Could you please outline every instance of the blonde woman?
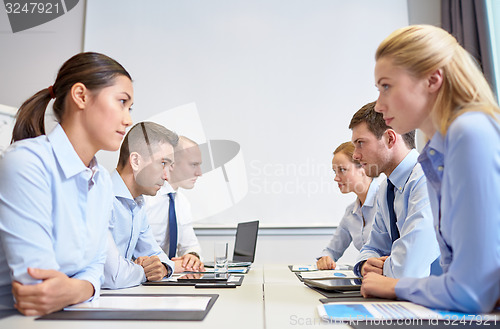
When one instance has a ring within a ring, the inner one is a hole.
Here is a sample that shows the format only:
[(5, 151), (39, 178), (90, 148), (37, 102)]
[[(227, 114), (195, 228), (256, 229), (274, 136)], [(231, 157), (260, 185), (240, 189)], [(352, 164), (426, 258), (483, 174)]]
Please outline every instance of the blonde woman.
[(490, 87), (473, 59), (448, 32), (436, 27), (423, 25), (398, 28), (379, 45), (376, 54), (375, 79), (379, 94), (375, 110), (382, 113), (386, 123), (402, 134), (419, 127), (430, 139), (419, 158), (427, 178), (437, 237), (441, 252), (442, 275), (418, 279), (413, 278), (393, 279), (371, 273), (364, 278), (361, 290), (364, 296), (375, 296), (407, 300), (430, 307), (468, 312), (490, 312), (500, 296), (500, 142), (499, 109)]
[(376, 195), (379, 187), (379, 182), (366, 175), (364, 170), (358, 161), (353, 160), (354, 145), (350, 142), (346, 142), (338, 146), (334, 152), (334, 156), (332, 160), (332, 168), (335, 174), (335, 180), (338, 184), (340, 191), (344, 194), (354, 192), (357, 196), (356, 200), (348, 206), (344, 215), (331, 240), (318, 259), (317, 264), (318, 269), (335, 269), (337, 260), (342, 256), (345, 251), (352, 242), (359, 251), (368, 238), (375, 215), (377, 211)]

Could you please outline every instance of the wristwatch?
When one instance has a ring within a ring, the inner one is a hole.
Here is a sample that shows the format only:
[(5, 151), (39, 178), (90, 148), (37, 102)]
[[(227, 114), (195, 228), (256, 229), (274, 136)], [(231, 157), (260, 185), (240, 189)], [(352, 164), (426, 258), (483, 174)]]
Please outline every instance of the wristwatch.
[(188, 254), (191, 254), (195, 256), (199, 259), (200, 259), (200, 257), (198, 253), (194, 252), (188, 252)]

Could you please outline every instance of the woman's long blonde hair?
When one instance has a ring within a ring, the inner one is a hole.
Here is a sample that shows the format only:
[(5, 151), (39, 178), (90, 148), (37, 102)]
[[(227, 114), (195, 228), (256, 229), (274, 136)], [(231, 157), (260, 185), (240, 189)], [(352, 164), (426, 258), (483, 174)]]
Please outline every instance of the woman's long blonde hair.
[(376, 52), (376, 60), (385, 57), (392, 59), (394, 65), (401, 67), (417, 78), (421, 78), (439, 69), (443, 70), (443, 81), (431, 113), (434, 124), (440, 133), (444, 135), (455, 118), (465, 112), (472, 111), (480, 111), (489, 115), (498, 121), (500, 110), (492, 90), (473, 57), (459, 44), (455, 38), (443, 29), (429, 25), (413, 25), (396, 30), (385, 39), (379, 46)]

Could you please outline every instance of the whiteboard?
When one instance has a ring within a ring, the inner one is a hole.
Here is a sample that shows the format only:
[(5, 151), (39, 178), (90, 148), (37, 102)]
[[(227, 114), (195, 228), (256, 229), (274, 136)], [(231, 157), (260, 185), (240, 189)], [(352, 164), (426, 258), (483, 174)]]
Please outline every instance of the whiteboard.
[[(204, 154), (205, 172), (193, 190), (185, 191), (192, 204), (196, 225), (231, 225), (240, 221), (258, 219), (267, 227), (333, 226), (338, 224), (348, 204), (354, 200), (355, 195), (343, 195), (338, 191), (331, 168), (332, 151), (341, 143), (350, 140), (349, 121), (355, 111), (377, 97), (373, 76), (374, 56), (377, 45), (393, 30), (408, 24), (407, 2), (399, 0), (316, 0), (312, 1), (256, 0), (183, 0), (153, 0), (143, 1), (121, 0), (87, 0), (84, 50), (102, 52), (114, 58), (127, 68), (134, 80), (135, 103), (132, 115), (134, 122), (155, 118), (168, 128), (197, 140), (209, 154)], [(118, 155), (101, 152), (98, 159), (109, 169), (113, 169)], [(225, 155), (218, 154), (227, 147)]]
[(0, 156), (10, 144), (12, 137), (12, 132), (14, 127), (15, 121), (15, 117), (17, 109), (12, 107), (0, 104)]

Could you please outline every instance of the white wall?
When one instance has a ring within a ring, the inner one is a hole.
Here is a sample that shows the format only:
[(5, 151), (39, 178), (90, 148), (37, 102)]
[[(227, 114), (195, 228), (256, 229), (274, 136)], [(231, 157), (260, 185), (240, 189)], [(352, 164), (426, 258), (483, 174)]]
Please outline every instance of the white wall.
[[(27, 98), (39, 90), (52, 84), (58, 69), (64, 60), (83, 49), (83, 29), (85, 1), (82, 0), (73, 10), (53, 21), (32, 29), (14, 34), (11, 31), (6, 12), (0, 9), (0, 43), (1, 47), (0, 58), (0, 104), (18, 107)], [(309, 230), (303, 234), (294, 230), (277, 230), (260, 233), (257, 249), (257, 262), (297, 263), (311, 261), (324, 246), (333, 232), (333, 228), (320, 230), (313, 234)], [(409, 20), (410, 24), (421, 23), (440, 24), (440, 2), (433, 0), (408, 0)], [(211, 258), (214, 240), (225, 240), (233, 242), (234, 237), (225, 235), (219, 232), (215, 234), (205, 232), (200, 237), (205, 257)], [(350, 250), (345, 261), (350, 263), (354, 258), (354, 253)]]
[(81, 0), (76, 7), (60, 17), (37, 27), (22, 32), (12, 33), (7, 15), (2, 4), (0, 11), (0, 103), (9, 106), (19, 107), (23, 101), (40, 90), (49, 86), (54, 82), (58, 69), (65, 60), (82, 50), (85, 0)]
[[(11, 30), (6, 12), (2, 9), (0, 13), (0, 43), (1, 47), (0, 58), (0, 103), (9, 106), (19, 107), (24, 100), (39, 90), (52, 84), (58, 69), (62, 63), (72, 55), (83, 50), (84, 17), (86, 0), (81, 0), (76, 7), (64, 15), (52, 21), (31, 29), (13, 34)], [(410, 24), (419, 23), (427, 23), (440, 25), (440, 2), (435, 0), (408, 0), (409, 20)]]
[[(333, 228), (313, 229), (290, 228), (284, 229), (265, 229), (259, 229), (259, 233), (256, 251), (255, 263), (303, 264), (315, 263), (315, 257), (319, 256), (323, 249), (329, 241), (334, 230)], [(234, 241), (235, 229), (195, 229), (202, 248), (202, 255), (204, 260), (213, 261), (213, 249), (215, 241), (228, 242), (230, 251), (234, 250)], [(344, 254), (338, 263), (351, 264), (355, 261), (357, 250), (351, 245)]]
[[(294, 229), (269, 230), (261, 229), (259, 233), (256, 255), (256, 263), (268, 263), (272, 262), (282, 264), (314, 263), (314, 259), (328, 243), (335, 229), (319, 228), (314, 230)], [(440, 1), (430, 0), (408, 0), (409, 18), (410, 24), (430, 24), (440, 26), (441, 22), (440, 14), (441, 16)], [(224, 232), (218, 231), (215, 233), (198, 228), (197, 232), (203, 250), (202, 254), (207, 260), (213, 258), (213, 245), (215, 241), (227, 241), (231, 243), (230, 248), (234, 247), (234, 231), (228, 230)], [(351, 264), (356, 260), (357, 250), (351, 245), (346, 251), (344, 255), (338, 262), (343, 263)]]
[[(240, 144), (242, 162), (234, 171), (226, 170), (231, 192), (238, 191), (239, 201), (229, 202), (218, 212), (200, 210), (218, 203), (227, 190), (226, 178), (220, 174), (221, 188), (210, 179), (210, 185), (202, 185), (212, 177), (212, 170), (199, 179), (195, 189), (186, 193), (191, 202), (198, 205), (193, 211), (195, 222), (205, 225), (227, 224), (258, 218), (265, 226), (320, 226), (337, 224), (346, 206), (354, 200), (354, 194), (342, 195), (334, 183), (331, 168), (331, 155), (336, 146), (350, 139), (351, 133), (347, 126), (352, 114), (363, 105), (376, 99), (377, 93), (373, 80), (374, 53), (379, 43), (393, 30), (408, 24), (406, 1), (397, 0), (359, 0), (355, 1), (333, 0), (316, 0), (312, 2), (273, 0), (229, 0), (203, 1), (149, 0), (155, 11), (145, 10), (143, 5), (133, 0), (88, 0), (84, 50), (103, 52), (116, 59), (126, 67), (134, 78), (134, 121), (147, 120), (153, 115), (170, 114), (171, 109), (187, 103), (196, 103), (203, 130), (203, 140), (229, 140)], [(159, 123), (191, 138), (175, 117)], [(242, 184), (232, 184), (238, 178)]]

